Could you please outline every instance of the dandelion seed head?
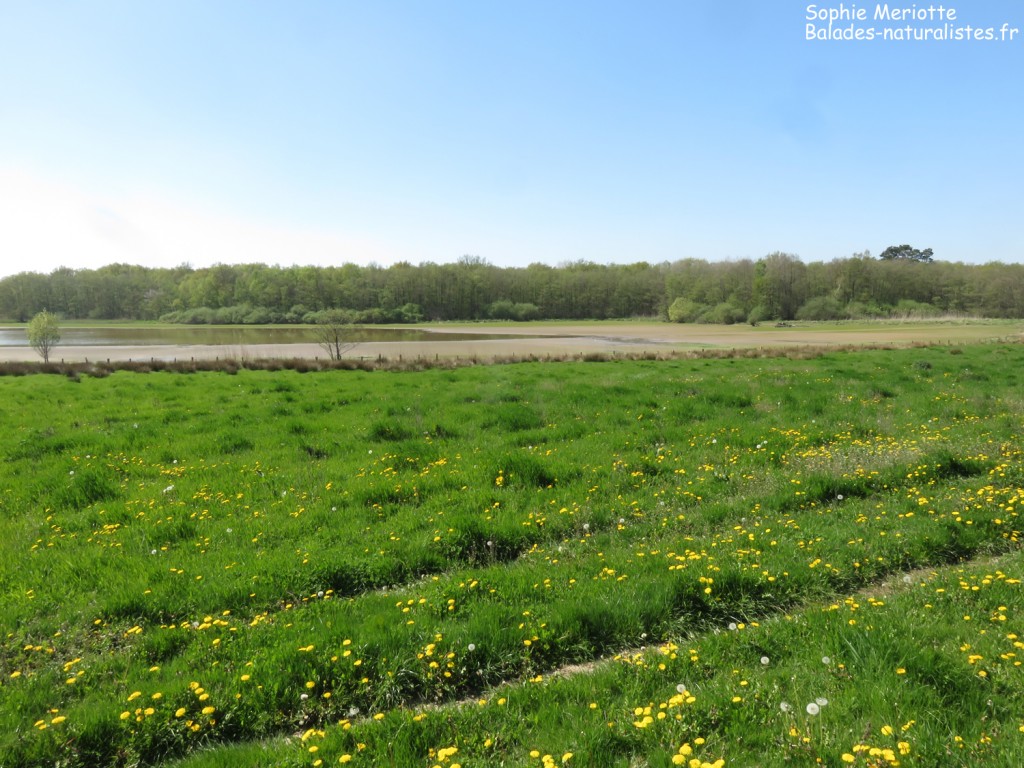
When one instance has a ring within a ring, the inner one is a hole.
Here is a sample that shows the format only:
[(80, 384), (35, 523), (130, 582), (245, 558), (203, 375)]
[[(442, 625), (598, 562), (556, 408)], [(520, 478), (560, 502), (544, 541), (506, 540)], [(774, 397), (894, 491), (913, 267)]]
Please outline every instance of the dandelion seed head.
[(815, 702), (811, 702), (806, 705), (806, 711), (809, 715), (814, 716), (820, 713), (820, 709), (819, 705)]
[(782, 701), (779, 706), (780, 706), (780, 710), (784, 713), (790, 713), (792, 710), (792, 706), (788, 702)]
[(826, 665), (830, 665), (831, 663), (831, 659), (829, 656), (826, 656), (822, 657), (822, 663)]
[(767, 666), (770, 662), (769, 657), (763, 655), (760, 659), (760, 663), (765, 666)]

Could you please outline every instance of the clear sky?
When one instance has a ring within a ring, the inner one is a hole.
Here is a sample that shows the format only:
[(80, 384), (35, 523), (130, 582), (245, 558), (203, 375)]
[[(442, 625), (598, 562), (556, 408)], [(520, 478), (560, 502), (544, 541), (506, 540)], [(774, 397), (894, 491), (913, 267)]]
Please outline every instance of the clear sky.
[[(125, 263), (160, 266), (230, 263), (306, 264), (450, 262), (471, 254), (501, 266), (586, 260), (604, 263), (760, 257), (778, 249), (815, 262), (903, 243), (932, 248), (938, 260), (1024, 262), (1024, 99), (1024, 5), (1018, 0), (888, 4), (925, 12), (931, 19), (875, 19), (877, 4), (772, 0), (433, 0), (0, 0), (0, 274)], [(809, 23), (829, 33), (819, 14), (845, 14), (833, 24), (832, 34), (876, 34), (875, 40), (807, 40)], [(892, 34), (965, 34), (968, 26), (993, 40), (895, 40)]]

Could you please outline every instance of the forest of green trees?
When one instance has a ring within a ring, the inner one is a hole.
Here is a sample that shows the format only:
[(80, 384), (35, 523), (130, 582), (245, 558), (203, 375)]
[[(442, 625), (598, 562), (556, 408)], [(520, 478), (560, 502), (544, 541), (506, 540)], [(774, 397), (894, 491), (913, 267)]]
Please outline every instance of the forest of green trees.
[(387, 267), (346, 264), (336, 267), (245, 265), (161, 268), (116, 264), (92, 270), (57, 269), (49, 274), (23, 272), (0, 280), (0, 318), (22, 322), (45, 309), (65, 319), (121, 319), (200, 323), (313, 323), (327, 310), (347, 309), (351, 320), (364, 323), (494, 319), (589, 319), (653, 317), (680, 322), (726, 323), (800, 319), (832, 319), (947, 314), (1010, 318), (1024, 317), (1024, 265), (995, 262), (981, 265), (933, 261), (929, 252), (908, 251), (928, 258), (909, 258), (890, 248), (879, 259), (865, 253), (831, 261), (806, 263), (788, 254), (774, 253), (760, 259), (715, 262), (689, 258), (673, 262), (614, 265), (576, 262), (556, 266), (496, 267), (477, 257), (464, 257), (453, 263), (400, 263)]

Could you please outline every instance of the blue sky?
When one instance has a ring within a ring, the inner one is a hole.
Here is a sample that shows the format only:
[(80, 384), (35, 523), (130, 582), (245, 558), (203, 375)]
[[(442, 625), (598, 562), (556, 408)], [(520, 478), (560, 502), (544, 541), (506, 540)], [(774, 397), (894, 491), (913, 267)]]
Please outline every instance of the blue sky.
[(1024, 104), (1018, 95), (1024, 68), (1024, 33), (1002, 41), (1002, 25), (1024, 31), (1024, 5), (1014, 0), (953, 1), (956, 20), (910, 21), (912, 28), (994, 28), (995, 41), (806, 40), (811, 10), (865, 10), (868, 21), (837, 21), (834, 29), (904, 27), (906, 23), (873, 21), (876, 3), (695, 0), (691, 2), (512, 1), (182, 0), (0, 0), (0, 274), (122, 262), (155, 266), (249, 262), (313, 264), (449, 262), (470, 253), (502, 266), (586, 260), (604, 263), (760, 257), (778, 249), (815, 262), (903, 243), (933, 248), (937, 260), (1024, 262), (1020, 213), (1024, 206)]

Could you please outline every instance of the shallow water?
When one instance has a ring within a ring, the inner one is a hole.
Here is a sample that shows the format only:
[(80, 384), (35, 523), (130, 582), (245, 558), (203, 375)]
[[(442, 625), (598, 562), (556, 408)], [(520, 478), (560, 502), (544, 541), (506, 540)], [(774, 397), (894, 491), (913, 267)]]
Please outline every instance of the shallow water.
[[(308, 327), (285, 327), (191, 326), (151, 328), (141, 327), (101, 327), (67, 327), (61, 329), (60, 346), (138, 346), (161, 345), (240, 345), (318, 343), (315, 329)], [(345, 342), (357, 343), (403, 341), (427, 342), (525, 338), (531, 335), (501, 334), (440, 333), (422, 329), (357, 327), (345, 334)], [(0, 347), (28, 347), (28, 342), (25, 328), (0, 328)]]

